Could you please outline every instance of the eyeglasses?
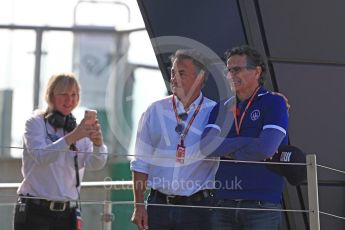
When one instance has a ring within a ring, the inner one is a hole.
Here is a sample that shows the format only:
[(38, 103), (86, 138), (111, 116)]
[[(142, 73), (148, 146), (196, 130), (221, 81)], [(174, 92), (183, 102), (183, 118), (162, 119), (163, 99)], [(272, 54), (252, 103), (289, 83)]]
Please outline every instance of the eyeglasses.
[(175, 128), (175, 130), (178, 134), (182, 134), (183, 131), (185, 127), (183, 123), (181, 123), (181, 119), (182, 121), (186, 121), (188, 116), (189, 115), (185, 112), (182, 112), (184, 113), (178, 114), (179, 119), (180, 119), (178, 123)]
[(224, 73), (226, 77), (229, 73), (233, 75), (237, 74), (245, 69), (255, 69), (256, 67), (257, 66), (247, 65), (245, 66), (236, 66), (228, 68), (227, 67), (224, 71)]

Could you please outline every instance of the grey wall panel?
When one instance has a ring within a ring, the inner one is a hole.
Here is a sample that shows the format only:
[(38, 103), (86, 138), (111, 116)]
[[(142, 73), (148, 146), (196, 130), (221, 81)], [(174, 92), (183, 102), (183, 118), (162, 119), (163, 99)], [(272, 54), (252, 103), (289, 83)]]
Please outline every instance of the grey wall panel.
[[(275, 80), (279, 91), (287, 95), (292, 106), (290, 114), (290, 126), (289, 131), (291, 143), (300, 147), (309, 153), (316, 153), (318, 164), (345, 171), (345, 143), (344, 139), (345, 121), (345, 109), (344, 105), (345, 92), (344, 88), (345, 82), (345, 32), (344, 28), (345, 16), (343, 12), (345, 8), (345, 0), (292, 0), (288, 1), (280, 0), (256, 0), (258, 19), (262, 33), (261, 38), (265, 44), (267, 57), (272, 64), (271, 75)], [(320, 210), (344, 217), (345, 181), (344, 174), (318, 167), (319, 179), (319, 192)], [(334, 229), (341, 230), (345, 229), (345, 221), (337, 218), (321, 214), (321, 229)], [(298, 201), (297, 191), (289, 185), (288, 190), (288, 205), (295, 207)], [(307, 229), (302, 216), (298, 214), (293, 214), (295, 220), (291, 222), (293, 229)], [(308, 198), (305, 184), (302, 186), (302, 197), (306, 204)]]
[(345, 187), (337, 187), (319, 186), (320, 208), (320, 213), (321, 211), (320, 217), (321, 229), (341, 230), (345, 230), (345, 220), (337, 218), (324, 214), (322, 213), (327, 213), (339, 216), (345, 217)]
[(344, 28), (345, 16), (344, 12), (345, 8), (345, 0), (339, 0), (261, 0), (257, 2), (259, 3), (268, 48), (271, 57), (285, 58), (299, 60), (312, 60), (316, 62), (324, 62), (345, 63), (345, 30)]
[[(344, 88), (345, 82), (345, 67), (295, 64), (278, 63), (273, 64), (280, 90), (287, 96), (292, 107), (290, 114), (290, 125), (289, 130), (291, 143), (301, 147), (308, 153), (313, 153), (317, 154), (317, 163), (323, 165), (339, 169), (345, 171), (345, 136), (344, 132), (345, 128), (345, 107), (343, 102), (345, 98), (345, 92)], [(324, 180), (345, 180), (345, 175), (329, 171), (319, 169), (319, 179)]]
[[(327, 186), (319, 186), (319, 208), (321, 213), (320, 216), (321, 230), (329, 230), (327, 229), (336, 230), (344, 230), (345, 225), (344, 220), (327, 215), (322, 213), (326, 213), (344, 217), (345, 215), (345, 188), (338, 186), (333, 187)], [(290, 223), (291, 227), (290, 229), (287, 228), (287, 230), (296, 229), (297, 230), (309, 230), (309, 225), (304, 223), (304, 218), (302, 212), (289, 212), (289, 216), (291, 214), (293, 219), (294, 217), (294, 221)], [(307, 207), (304, 209), (308, 210), (308, 193), (306, 185), (302, 185), (301, 188), (303, 195), (304, 205)], [(298, 205), (297, 202), (293, 202), (291, 206), (287, 207), (287, 209), (296, 210), (302, 210), (301, 206)], [(298, 197), (294, 197), (294, 192), (292, 186), (288, 185), (290, 198), (292, 200), (298, 200)]]
[(196, 0), (190, 0), (186, 1), (182, 0), (167, 1), (155, 0), (138, 0), (141, 10), (143, 16), (151, 38), (161, 36), (180, 36), (193, 39), (206, 45), (219, 55), (223, 56), (225, 50), (230, 48), (235, 45), (239, 45), (245, 43), (245, 35), (236, 0), (216, 0), (218, 1), (206, 0), (202, 1)]
[[(345, 82), (345, 67), (329, 65), (278, 63), (273, 63), (276, 78), (280, 91), (287, 96), (292, 107), (290, 113), (290, 125), (289, 130), (291, 143), (300, 147), (308, 153), (313, 153), (317, 154), (317, 164), (345, 171), (345, 143), (344, 139), (345, 121), (345, 107), (343, 102), (345, 97), (345, 92), (344, 88)], [(326, 212), (344, 217), (345, 215), (345, 175), (341, 173), (318, 167), (319, 193), (320, 211)], [(331, 225), (333, 230), (342, 230), (345, 226), (345, 222), (337, 218), (320, 214), (321, 229), (327, 229)], [(304, 229), (301, 225), (303, 219), (295, 214), (295, 221), (298, 229)], [(292, 204), (296, 204), (298, 200), (290, 188), (289, 190), (292, 195), (289, 200)], [(308, 199), (306, 186), (304, 186), (303, 198), (305, 202)]]
[[(170, 50), (175, 50), (179, 48), (189, 48), (183, 38), (191, 39), (206, 46), (215, 53), (219, 58), (223, 58), (225, 51), (236, 45), (245, 44), (246, 40), (244, 30), (239, 11), (237, 0), (216, 0), (218, 1), (206, 0), (202, 1), (196, 0), (176, 0), (172, 1), (152, 0), (137, 0), (149, 35), (153, 42), (156, 38), (164, 36), (175, 36), (180, 38), (172, 40)], [(213, 71), (218, 73), (211, 76), (203, 90), (204, 94), (209, 97), (216, 100), (226, 98), (221, 95), (229, 96), (229, 88), (221, 71)], [(172, 52), (166, 54), (163, 49), (155, 48), (158, 62), (166, 83), (169, 83), (170, 75), (166, 70), (169, 64), (169, 57)], [(219, 64), (214, 66), (210, 65), (210, 70), (218, 69)], [(200, 49), (196, 45), (194, 48)], [(170, 86), (167, 84), (168, 91)]]

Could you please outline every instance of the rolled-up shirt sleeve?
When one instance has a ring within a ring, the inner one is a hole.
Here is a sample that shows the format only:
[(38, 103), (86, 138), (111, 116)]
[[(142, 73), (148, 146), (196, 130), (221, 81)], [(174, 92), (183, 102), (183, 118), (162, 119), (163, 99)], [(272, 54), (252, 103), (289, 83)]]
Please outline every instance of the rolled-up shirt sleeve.
[(91, 153), (93, 154), (89, 154), (86, 160), (85, 165), (87, 170), (97, 170), (102, 169), (105, 165), (107, 161), (108, 155), (107, 145), (103, 144), (100, 146), (96, 146), (91, 143), (93, 142), (88, 142), (92, 145), (89, 148)]
[(149, 111), (146, 111), (141, 117), (141, 118), (139, 122), (137, 134), (135, 147), (134, 158), (131, 162), (130, 167), (131, 171), (134, 171), (144, 173), (148, 173), (149, 171), (150, 161), (152, 157), (154, 149), (152, 145), (152, 143), (149, 132), (150, 122), (150, 116)]

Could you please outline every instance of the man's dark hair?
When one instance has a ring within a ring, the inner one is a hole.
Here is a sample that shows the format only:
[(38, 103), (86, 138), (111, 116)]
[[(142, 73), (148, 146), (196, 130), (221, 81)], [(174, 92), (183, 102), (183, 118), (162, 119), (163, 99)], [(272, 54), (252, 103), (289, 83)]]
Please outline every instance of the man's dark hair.
[(207, 64), (207, 60), (201, 53), (194, 49), (179, 49), (177, 50), (176, 50), (175, 54), (171, 55), (170, 58), (171, 63), (172, 65), (175, 60), (183, 60), (187, 59), (192, 60), (192, 61), (196, 68), (196, 72), (199, 74), (202, 69), (204, 72), (205, 82), (206, 80), (208, 75)]
[(259, 84), (262, 85), (264, 84), (266, 72), (266, 64), (263, 57), (262, 56), (258, 51), (251, 47), (247, 45), (245, 45), (241, 46), (235, 47), (225, 53), (226, 61), (232, 56), (237, 55), (241, 55), (239, 56), (245, 55), (246, 57), (248, 67), (249, 66), (254, 66), (252, 67), (260, 66), (262, 70), (262, 72), (258, 81)]

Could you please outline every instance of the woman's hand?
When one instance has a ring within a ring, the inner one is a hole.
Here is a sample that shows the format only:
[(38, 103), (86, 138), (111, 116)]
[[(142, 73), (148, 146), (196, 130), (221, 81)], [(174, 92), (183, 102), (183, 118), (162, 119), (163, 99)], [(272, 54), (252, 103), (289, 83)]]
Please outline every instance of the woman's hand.
[(90, 140), (92, 141), (95, 146), (101, 146), (103, 143), (103, 137), (100, 125), (98, 122), (98, 120), (97, 119), (95, 123), (90, 126), (92, 126), (91, 128), (91, 132), (89, 136)]
[(65, 135), (65, 139), (68, 145), (70, 145), (81, 139), (85, 137), (89, 137), (91, 140), (91, 135), (94, 131), (94, 124), (88, 124), (86, 123), (86, 119), (83, 119), (79, 125), (72, 131), (69, 133)]

